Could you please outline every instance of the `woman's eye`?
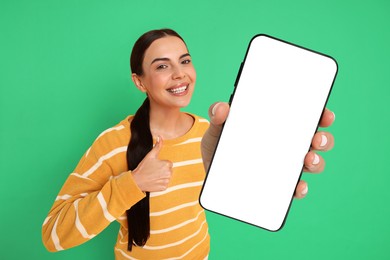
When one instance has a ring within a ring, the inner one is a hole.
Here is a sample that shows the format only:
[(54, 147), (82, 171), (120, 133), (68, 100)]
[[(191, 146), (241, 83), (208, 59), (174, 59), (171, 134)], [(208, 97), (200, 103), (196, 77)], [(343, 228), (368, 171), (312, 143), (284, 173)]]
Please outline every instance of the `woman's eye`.
[(183, 64), (187, 64), (191, 63), (191, 60), (189, 59), (185, 59), (187, 60), (183, 60), (182, 63)]
[(156, 68), (159, 69), (163, 69), (167, 68), (167, 65), (163, 64), (160, 65)]

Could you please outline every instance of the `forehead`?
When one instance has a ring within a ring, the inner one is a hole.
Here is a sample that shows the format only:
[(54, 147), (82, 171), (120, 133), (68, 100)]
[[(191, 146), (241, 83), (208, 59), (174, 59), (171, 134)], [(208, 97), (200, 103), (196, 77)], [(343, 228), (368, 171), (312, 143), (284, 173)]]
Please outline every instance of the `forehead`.
[(160, 58), (179, 59), (180, 56), (188, 52), (187, 48), (183, 41), (179, 38), (174, 36), (167, 36), (154, 41), (146, 51), (145, 53), (144, 60), (145, 63), (148, 64), (156, 58)]

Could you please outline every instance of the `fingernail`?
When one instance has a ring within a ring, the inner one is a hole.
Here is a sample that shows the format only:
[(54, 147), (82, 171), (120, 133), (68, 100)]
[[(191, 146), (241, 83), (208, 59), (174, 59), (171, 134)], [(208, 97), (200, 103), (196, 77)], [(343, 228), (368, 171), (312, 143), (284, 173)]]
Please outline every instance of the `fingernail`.
[(316, 154), (314, 154), (314, 158), (312, 162), (313, 165), (317, 165), (320, 161), (320, 159), (318, 155)]
[(215, 116), (216, 109), (217, 107), (220, 103), (217, 103), (217, 105), (216, 103), (212, 109), (211, 114), (212, 112), (212, 116)]
[(306, 184), (306, 187), (302, 190), (301, 195), (306, 195), (308, 192), (308, 187)]
[(159, 143), (160, 139), (160, 137), (158, 136), (156, 137), (156, 141), (153, 145), (153, 148)]
[(332, 112), (333, 114), (333, 118), (334, 118), (333, 120), (334, 122), (336, 117), (334, 112)]
[(321, 142), (320, 146), (323, 147), (326, 145), (328, 140), (326, 136), (325, 135), (321, 135)]

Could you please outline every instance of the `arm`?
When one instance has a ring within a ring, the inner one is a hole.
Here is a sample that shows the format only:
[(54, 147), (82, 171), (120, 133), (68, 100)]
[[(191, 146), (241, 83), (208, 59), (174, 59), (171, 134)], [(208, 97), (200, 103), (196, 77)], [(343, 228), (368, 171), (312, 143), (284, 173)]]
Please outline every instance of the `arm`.
[[(96, 155), (94, 146), (92, 146), (89, 152), (85, 154), (76, 168), (74, 173), (69, 176), (56, 199), (42, 227), (42, 236), (45, 247), (50, 251), (57, 251), (76, 246), (85, 242), (92, 238), (106, 228), (110, 223), (123, 214), (128, 209), (144, 197), (144, 193), (140, 190), (134, 181), (130, 171), (126, 171), (114, 178), (113, 169), (109, 163), (115, 156), (119, 156), (126, 152), (125, 147), (115, 149), (106, 154)], [(114, 153), (118, 154), (111, 156)]]

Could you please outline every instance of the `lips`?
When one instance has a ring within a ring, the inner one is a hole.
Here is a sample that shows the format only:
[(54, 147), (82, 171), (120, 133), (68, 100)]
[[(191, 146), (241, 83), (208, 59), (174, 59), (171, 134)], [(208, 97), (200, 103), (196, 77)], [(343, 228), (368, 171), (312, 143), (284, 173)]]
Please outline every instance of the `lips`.
[(167, 89), (167, 90), (169, 93), (177, 95), (182, 94), (186, 92), (189, 86), (188, 84), (179, 84), (181, 85), (177, 86)]

